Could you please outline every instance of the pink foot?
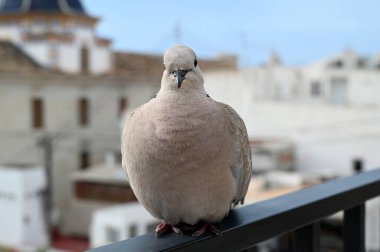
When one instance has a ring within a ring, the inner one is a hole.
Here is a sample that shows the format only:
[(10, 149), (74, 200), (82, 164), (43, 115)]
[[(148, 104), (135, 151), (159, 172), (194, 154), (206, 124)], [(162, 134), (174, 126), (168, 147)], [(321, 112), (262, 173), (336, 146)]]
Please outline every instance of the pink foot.
[(178, 234), (182, 234), (181, 230), (175, 226), (173, 225), (171, 225), (165, 222), (164, 222), (160, 224), (156, 227), (155, 233), (156, 231), (156, 237), (160, 237), (163, 234), (170, 230)]
[(197, 237), (205, 233), (206, 230), (208, 230), (212, 233), (216, 235), (220, 236), (222, 235), (219, 229), (214, 226), (213, 224), (208, 223), (204, 222), (197, 231), (191, 235)]

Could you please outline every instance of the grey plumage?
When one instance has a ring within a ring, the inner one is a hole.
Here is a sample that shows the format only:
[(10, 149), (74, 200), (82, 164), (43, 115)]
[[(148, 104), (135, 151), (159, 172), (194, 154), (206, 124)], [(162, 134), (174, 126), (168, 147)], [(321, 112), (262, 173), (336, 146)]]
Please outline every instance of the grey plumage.
[(227, 215), (232, 205), (243, 203), (248, 187), (251, 176), (251, 159), (250, 148), (246, 129), (243, 121), (235, 111), (228, 105), (215, 101), (206, 94), (203, 85), (203, 78), (196, 61), (196, 54), (189, 48), (182, 45), (168, 49), (164, 57), (165, 70), (163, 74), (160, 90), (156, 97), (134, 111), (129, 117), (124, 127), (122, 139), (122, 159), (130, 184), (138, 199), (147, 210), (154, 216), (173, 226), (181, 222), (193, 225), (202, 220), (211, 223), (219, 222)]

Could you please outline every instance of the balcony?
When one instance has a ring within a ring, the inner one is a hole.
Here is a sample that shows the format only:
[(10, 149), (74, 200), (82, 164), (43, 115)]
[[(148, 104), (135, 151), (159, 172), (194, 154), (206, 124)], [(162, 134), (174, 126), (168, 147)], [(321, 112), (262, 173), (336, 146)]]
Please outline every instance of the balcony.
[(365, 201), (380, 195), (380, 168), (341, 179), (335, 180), (272, 199), (232, 210), (228, 217), (219, 224), (223, 236), (215, 236), (209, 235), (197, 238), (186, 235), (181, 236), (173, 233), (165, 235), (161, 238), (157, 238), (151, 233), (91, 250), (93, 252), (152, 251), (257, 251), (256, 245), (271, 238), (290, 233), (293, 238), (293, 243), (291, 251), (299, 251), (316, 252), (320, 250), (321, 221), (331, 215), (340, 211), (344, 212), (343, 223), (343, 248), (344, 252), (365, 251)]

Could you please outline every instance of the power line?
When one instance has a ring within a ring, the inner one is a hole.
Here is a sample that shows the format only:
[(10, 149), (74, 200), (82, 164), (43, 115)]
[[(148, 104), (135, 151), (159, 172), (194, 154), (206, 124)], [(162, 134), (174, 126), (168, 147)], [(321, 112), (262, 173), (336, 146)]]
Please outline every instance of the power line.
[[(115, 84), (113, 84), (110, 89), (108, 85), (106, 88), (107, 92), (105, 94), (101, 89), (99, 92), (100, 94), (98, 95), (100, 99), (94, 99), (95, 102), (99, 102), (94, 106), (94, 108), (92, 112), (92, 121), (100, 115), (99, 110), (103, 109), (103, 106), (109, 101), (108, 99), (112, 94), (113, 96), (113, 91), (119, 86)], [(77, 122), (76, 118), (71, 117), (66, 121), (65, 126), (61, 127), (53, 136), (53, 138), (60, 138), (61, 134), (63, 134), (66, 132), (68, 132), (77, 127)]]
[[(372, 116), (374, 117), (363, 118), (343, 121), (337, 122), (328, 123), (321, 125), (300, 126), (296, 127), (278, 128), (272, 128), (255, 131), (255, 133), (260, 132), (282, 132), (299, 131), (302, 133), (306, 131), (324, 131), (328, 130), (335, 131), (341, 131), (348, 128), (348, 130), (355, 130), (359, 129), (363, 127), (368, 127), (372, 125), (368, 123), (376, 123), (380, 122), (380, 116)], [(75, 127), (75, 125), (71, 125), (65, 129), (59, 130), (55, 133), (51, 132), (52, 135), (57, 138), (68, 137), (75, 137), (82, 136), (102, 138), (94, 141), (103, 141), (110, 138), (116, 138), (120, 136), (120, 134), (99, 132), (87, 132), (71, 131), (71, 129)], [(42, 135), (40, 134), (34, 135), (29, 131), (6, 131), (2, 130), (0, 133), (0, 138), (8, 139), (11, 138), (26, 138), (24, 137), (35, 138)], [(95, 113), (95, 119), (99, 113)], [(103, 100), (107, 100), (106, 98)], [(98, 109), (94, 110), (97, 111)]]
[[(36, 138), (42, 134), (49, 134), (54, 141), (58, 141), (64, 137), (72, 136), (73, 134), (72, 130), (76, 128), (77, 126), (76, 118), (74, 118), (71, 116), (65, 119), (66, 122), (60, 123), (65, 125), (53, 133), (44, 132), (37, 135), (31, 135), (31, 132), (23, 131), (11, 132), (13, 131), (0, 131), (0, 138), (22, 138), (29, 137), (35, 140), (31, 143), (30, 142), (26, 144), (17, 151), (9, 158), (7, 163), (11, 163), (15, 160), (19, 161), (20, 156), (26, 155), (30, 156), (36, 144)], [(103, 89), (98, 92), (99, 99), (93, 99), (97, 102), (92, 111), (92, 120), (96, 120), (100, 115), (101, 110), (103, 109), (105, 104), (109, 101), (110, 96), (114, 95), (114, 90), (120, 86), (115, 84), (113, 84), (110, 89), (108, 85), (105, 93)], [(85, 132), (87, 133), (76, 133), (76, 136), (80, 135), (83, 136), (84, 134), (87, 136), (92, 133)], [(101, 135), (98, 133), (92, 134), (93, 137), (95, 134), (98, 139)], [(104, 138), (108, 138), (103, 136), (103, 139), (100, 141), (104, 141)], [(93, 142), (98, 140), (92, 139)], [(116, 135), (113, 136), (116, 138)]]

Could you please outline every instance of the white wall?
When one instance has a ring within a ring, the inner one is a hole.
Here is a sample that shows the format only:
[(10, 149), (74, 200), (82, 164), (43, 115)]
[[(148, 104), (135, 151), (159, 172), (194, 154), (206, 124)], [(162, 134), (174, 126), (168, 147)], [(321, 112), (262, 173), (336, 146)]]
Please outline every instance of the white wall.
[[(223, 101), (231, 105), (237, 110), (244, 111), (244, 94), (249, 92), (250, 90), (249, 76), (248, 76), (241, 72), (239, 74), (235, 71), (218, 71), (214, 72), (204, 73), (205, 85), (205, 89), (208, 94), (215, 100), (219, 101)], [(248, 99), (252, 99), (249, 96)]]
[(8, 40), (13, 41), (17, 43), (21, 41), (21, 26), (14, 24), (2, 24), (4, 25), (0, 25), (0, 38), (4, 40)]
[(59, 55), (58, 64), (60, 69), (64, 72), (73, 74), (80, 73), (81, 69), (81, 61), (80, 48), (79, 48), (72, 44), (61, 44), (59, 47)]
[(377, 154), (380, 147), (380, 140), (376, 137), (380, 135), (380, 109), (371, 108), (353, 108), (342, 106), (334, 106), (327, 104), (313, 104), (282, 102), (259, 102), (252, 104), (252, 113), (250, 118), (246, 123), (250, 136), (254, 138), (267, 138), (273, 137), (289, 139), (294, 141), (296, 145), (297, 155), (297, 168), (304, 171), (323, 172), (343, 174), (348, 174), (351, 170), (353, 158), (360, 158), (364, 161), (367, 168), (373, 168), (380, 167), (380, 155)]
[(0, 244), (5, 245), (12, 245), (19, 244), (23, 237), (22, 228), (23, 214), (24, 206), (21, 197), (23, 195), (22, 191), (21, 182), (22, 177), (15, 175), (15, 171), (4, 170), (0, 170), (0, 228)]
[(18, 168), (0, 167), (0, 244), (5, 246), (34, 245), (32, 246), (42, 247), (47, 245), (47, 240), (46, 229), (42, 209), (41, 191), (45, 186), (44, 176), (42, 168)]
[(91, 73), (96, 74), (101, 74), (108, 73), (112, 67), (113, 62), (112, 59), (112, 53), (110, 49), (106, 47), (93, 47), (90, 53), (90, 58), (91, 66), (90, 64), (91, 72)]
[[(12, 78), (5, 78), (0, 76), (0, 104), (0, 129), (4, 130), (21, 131), (27, 130), (30, 128), (31, 122), (29, 115), (25, 108), (30, 106), (30, 101), (25, 98), (30, 91), (30, 87), (25, 85), (21, 85)], [(8, 112), (12, 109), (12, 113)]]
[[(118, 113), (118, 106), (119, 98), (125, 96), (128, 100), (128, 106), (129, 110), (133, 109), (151, 99), (157, 92), (159, 87), (156, 83), (144, 82), (129, 82), (103, 77), (81, 77), (38, 75), (13, 75), (1, 74), (0, 79), (0, 150), (0, 163), (42, 163), (41, 149), (37, 147), (38, 137), (46, 132), (55, 133), (60, 132), (62, 135), (54, 140), (53, 145), (54, 171), (53, 176), (55, 202), (63, 214), (70, 194), (70, 173), (79, 169), (79, 154), (87, 144), (92, 164), (104, 162), (105, 154), (111, 151), (120, 152), (120, 119)], [(41, 97), (44, 102), (44, 108), (45, 128), (38, 130), (33, 129), (31, 122), (31, 101), (32, 97)], [(86, 97), (90, 103), (90, 125), (84, 128), (78, 124), (78, 102), (81, 97)]]
[(352, 104), (365, 105), (380, 106), (380, 69), (378, 70), (356, 71), (350, 74), (350, 79), (351, 88), (350, 91), (350, 100)]
[[(360, 158), (364, 161), (367, 168), (380, 167), (380, 141), (378, 137), (380, 133), (380, 107), (368, 106), (371, 101), (375, 101), (379, 93), (372, 83), (380, 82), (380, 74), (376, 72), (352, 72), (344, 73), (348, 78), (350, 87), (349, 94), (349, 102), (357, 106), (335, 105), (323, 100), (323, 96), (329, 97), (329, 88), (324, 87), (321, 98), (315, 100), (310, 97), (310, 81), (317, 80), (321, 76), (318, 68), (311, 68), (303, 73), (304, 81), (299, 85), (309, 85), (299, 89), (300, 98), (287, 100), (283, 99), (263, 99), (274, 94), (263, 92), (268, 79), (264, 70), (260, 69), (204, 73), (206, 90), (213, 99), (229, 104), (238, 112), (245, 122), (250, 138), (273, 138), (288, 139), (295, 142), (297, 154), (297, 168), (304, 171), (321, 172), (344, 174), (350, 174), (353, 159)], [(283, 83), (288, 83), (290, 88), (297, 77), (293, 70), (280, 69), (272, 76), (269, 85), (281, 79)], [(324, 79), (320, 79), (322, 85), (328, 85), (331, 77), (343, 73), (334, 71), (325, 75)], [(370, 82), (367, 88), (362, 87), (364, 81)]]
[(47, 238), (46, 225), (45, 223), (43, 195), (41, 192), (46, 186), (46, 180), (44, 172), (42, 168), (34, 168), (36, 169), (31, 169), (25, 172), (24, 176), (22, 176), (22, 186), (24, 190), (24, 195), (22, 195), (24, 201), (23, 216), (23, 244), (25, 244), (36, 247), (42, 247), (46, 246), (48, 242)]
[(95, 36), (95, 32), (93, 28), (92, 27), (76, 25), (73, 30), (73, 31), (75, 35), (75, 41), (76, 45), (82, 45), (84, 42), (84, 44), (93, 45), (95, 44), (95, 39), (94, 41)]
[[(58, 24), (53, 25), (48, 22), (43, 22), (41, 23), (34, 23), (30, 26), (25, 26), (21, 24), (16, 25), (0, 24), (0, 38), (9, 40), (16, 44), (38, 63), (47, 68), (52, 67), (52, 59), (50, 53), (51, 49), (53, 46), (57, 48), (58, 56), (56, 62), (55, 62), (59, 70), (67, 73), (76, 74), (81, 72), (81, 47), (86, 46), (89, 50), (89, 62), (90, 72), (94, 74), (103, 74), (109, 72), (113, 66), (111, 47), (101, 47), (97, 45), (96, 40), (95, 27), (77, 24), (67, 28)], [(52, 32), (59, 33), (70, 32), (73, 36), (73, 41), (67, 43), (50, 41), (25, 41), (21, 38), (25, 32), (32, 32), (39, 34), (46, 32)]]
[(32, 42), (28, 43), (22, 43), (21, 48), (29, 56), (42, 66), (47, 67), (50, 65), (50, 56), (49, 58), (50, 45), (49, 43), (41, 42)]

